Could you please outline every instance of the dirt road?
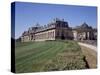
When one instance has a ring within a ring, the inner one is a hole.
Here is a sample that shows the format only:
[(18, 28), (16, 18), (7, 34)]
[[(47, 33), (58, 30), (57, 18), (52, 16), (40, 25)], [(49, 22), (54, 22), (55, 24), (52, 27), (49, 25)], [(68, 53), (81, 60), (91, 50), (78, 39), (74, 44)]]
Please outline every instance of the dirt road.
[(82, 50), (82, 51), (86, 58), (85, 58), (88, 64), (89, 68), (97, 68), (97, 47), (89, 44), (81, 43), (79, 41), (78, 45), (79, 44)]
[(78, 43), (79, 45), (89, 48), (97, 52), (97, 47), (92, 45), (79, 42)]

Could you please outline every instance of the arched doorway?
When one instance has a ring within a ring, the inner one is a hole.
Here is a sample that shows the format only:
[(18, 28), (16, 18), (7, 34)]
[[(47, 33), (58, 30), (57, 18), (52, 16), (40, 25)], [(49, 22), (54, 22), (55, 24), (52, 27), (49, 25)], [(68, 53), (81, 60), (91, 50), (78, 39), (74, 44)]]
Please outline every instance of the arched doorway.
[(64, 31), (62, 31), (61, 35), (61, 39), (64, 40), (65, 40)]

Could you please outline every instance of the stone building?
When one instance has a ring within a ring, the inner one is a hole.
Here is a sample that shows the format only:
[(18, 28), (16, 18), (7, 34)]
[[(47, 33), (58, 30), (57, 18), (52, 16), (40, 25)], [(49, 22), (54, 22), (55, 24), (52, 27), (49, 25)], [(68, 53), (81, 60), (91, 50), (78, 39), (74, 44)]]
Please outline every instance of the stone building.
[(77, 28), (73, 28), (69, 27), (68, 22), (64, 21), (64, 19), (62, 19), (62, 20), (57, 18), (53, 20), (54, 21), (48, 24), (43, 26), (37, 25), (35, 26), (37, 27), (31, 27), (27, 30), (29, 31), (24, 31), (21, 37), (21, 41), (23, 42), (34, 41), (40, 41), (51, 40), (55, 40), (59, 39), (64, 40), (89, 40), (87, 39), (91, 40), (95, 40), (97, 37), (97, 30), (92, 28), (92, 27), (89, 26), (85, 23), (84, 23), (80, 26), (75, 27)]
[(97, 29), (93, 29), (92, 27), (88, 25), (84, 22), (82, 25), (78, 26), (77, 27), (73, 29), (74, 39), (75, 40), (97, 40)]

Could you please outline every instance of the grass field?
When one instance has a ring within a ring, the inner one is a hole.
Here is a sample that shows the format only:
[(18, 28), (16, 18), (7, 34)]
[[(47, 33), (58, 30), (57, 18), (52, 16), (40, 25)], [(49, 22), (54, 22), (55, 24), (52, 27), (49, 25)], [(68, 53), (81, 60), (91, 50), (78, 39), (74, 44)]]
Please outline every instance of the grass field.
[(15, 61), (16, 71), (17, 73), (26, 72), (32, 72), (47, 71), (62, 70), (68, 70), (72, 69), (70, 70), (77, 69), (82, 69), (86, 68), (86, 64), (84, 60), (84, 54), (83, 56), (80, 46), (76, 43), (78, 42), (70, 41), (47, 41), (43, 42), (30, 42), (22, 43), (16, 42), (15, 55)]

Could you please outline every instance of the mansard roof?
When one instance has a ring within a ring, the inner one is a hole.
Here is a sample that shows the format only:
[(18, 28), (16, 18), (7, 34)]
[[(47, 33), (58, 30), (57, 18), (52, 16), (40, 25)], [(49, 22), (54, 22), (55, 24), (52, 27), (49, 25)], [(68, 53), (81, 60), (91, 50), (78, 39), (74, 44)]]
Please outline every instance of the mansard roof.
[(22, 36), (25, 36), (29, 34), (29, 32), (28, 31), (24, 31), (22, 34)]
[(77, 26), (74, 28), (72, 29), (77, 31), (80, 32), (84, 32), (91, 31), (95, 31), (94, 28), (93, 28), (90, 26), (85, 22), (79, 26)]
[(76, 28), (74, 29), (94, 29), (90, 26), (89, 26), (85, 21), (82, 25), (74, 27)]
[(88, 24), (84, 22), (81, 26), (81, 28), (93, 29), (92, 28), (92, 27), (88, 25)]
[(53, 18), (53, 21), (43, 26), (42, 26), (38, 23), (35, 25), (37, 26), (31, 27), (26, 31), (23, 32), (22, 36), (28, 35), (32, 33), (32, 34), (35, 33), (48, 30), (53, 29), (57, 27), (60, 28), (58, 27), (62, 27), (70, 29), (76, 30), (80, 32), (81, 30), (81, 32), (84, 31), (93, 31), (91, 30), (96, 31), (98, 30), (96, 29), (94, 29), (85, 22), (79, 26), (78, 26), (74, 28), (72, 28), (68, 26), (68, 22), (64, 21), (64, 19), (55, 18), (54, 20)]
[(36, 32), (38, 32), (50, 29), (56, 28), (56, 24), (58, 26), (61, 24), (63, 26), (62, 24), (64, 24), (64, 28), (65, 27), (69, 28), (68, 24), (69, 23), (63, 20), (65, 19), (60, 20), (62, 19), (56, 18), (55, 17), (54, 21), (51, 22), (45, 25), (41, 26), (39, 25), (41, 24), (36, 24), (36, 27), (38, 28), (31, 27), (30, 29), (34, 31), (36, 28)]

